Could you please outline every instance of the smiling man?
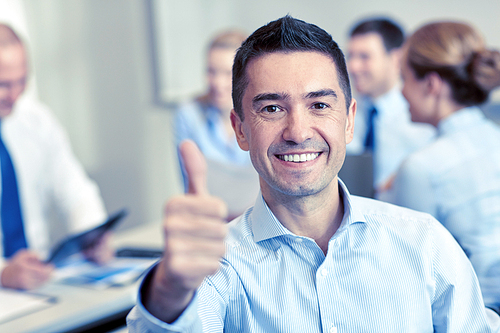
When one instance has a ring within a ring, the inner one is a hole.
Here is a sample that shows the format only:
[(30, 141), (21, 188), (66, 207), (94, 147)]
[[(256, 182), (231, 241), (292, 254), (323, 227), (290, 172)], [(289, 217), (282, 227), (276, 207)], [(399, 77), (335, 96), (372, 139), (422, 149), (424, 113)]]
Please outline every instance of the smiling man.
[(411, 121), (407, 103), (401, 92), (400, 79), (400, 48), (404, 41), (404, 34), (398, 24), (386, 18), (370, 18), (357, 23), (351, 30), (348, 45), (348, 70), (359, 98), (358, 111), (356, 118), (356, 129), (352, 143), (348, 147), (348, 154), (356, 154), (368, 151), (373, 152), (374, 172), (374, 185), (376, 197), (383, 199), (400, 164), (411, 153), (428, 144), (435, 134), (435, 129), (426, 124), (416, 124)]
[(206, 189), (202, 155), (192, 142), (186, 142), (180, 147), (189, 178), (189, 194), (169, 200), (166, 207), (163, 229), (165, 236), (164, 258), (147, 274), (141, 286), (137, 305), (128, 317), (130, 332), (427, 332), (491, 332), (488, 321), (498, 321), (498, 316), (484, 307), (476, 278), (469, 262), (453, 238), (438, 222), (428, 215), (365, 198), (351, 196), (337, 175), (343, 163), (347, 144), (352, 140), (357, 102), (351, 98), (345, 61), (341, 51), (328, 33), (314, 25), (286, 16), (259, 29), (247, 39), (237, 53), (233, 68), (233, 109), (231, 119), (240, 148), (249, 151), (254, 166), (260, 176), (261, 193), (254, 206), (228, 225), (223, 223), (227, 209), (220, 200), (209, 195)]

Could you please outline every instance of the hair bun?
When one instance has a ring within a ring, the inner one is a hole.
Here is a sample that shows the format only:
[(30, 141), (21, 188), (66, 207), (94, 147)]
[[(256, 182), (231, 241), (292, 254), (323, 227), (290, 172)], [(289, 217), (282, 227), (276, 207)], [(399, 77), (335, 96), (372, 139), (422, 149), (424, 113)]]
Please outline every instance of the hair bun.
[(484, 50), (477, 54), (473, 61), (473, 75), (476, 82), (484, 91), (490, 91), (499, 86), (500, 86), (500, 52), (493, 50)]

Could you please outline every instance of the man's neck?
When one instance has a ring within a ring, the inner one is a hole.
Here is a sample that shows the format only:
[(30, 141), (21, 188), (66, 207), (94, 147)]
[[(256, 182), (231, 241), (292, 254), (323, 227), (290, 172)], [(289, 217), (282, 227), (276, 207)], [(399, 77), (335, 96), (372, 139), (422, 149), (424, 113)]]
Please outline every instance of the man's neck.
[(373, 101), (385, 95), (397, 87), (399, 83), (399, 79), (395, 78), (393, 79), (388, 81), (387, 84), (382, 87), (377, 91), (373, 92), (373, 93), (368, 95), (369, 98)]
[(328, 242), (335, 233), (341, 224), (344, 213), (344, 206), (340, 195), (338, 182), (334, 181), (331, 185), (317, 194), (306, 196), (291, 196), (272, 190), (262, 189), (263, 196), (267, 204), (273, 213), (282, 224), (294, 234), (314, 239), (318, 245), (326, 255), (328, 247)]

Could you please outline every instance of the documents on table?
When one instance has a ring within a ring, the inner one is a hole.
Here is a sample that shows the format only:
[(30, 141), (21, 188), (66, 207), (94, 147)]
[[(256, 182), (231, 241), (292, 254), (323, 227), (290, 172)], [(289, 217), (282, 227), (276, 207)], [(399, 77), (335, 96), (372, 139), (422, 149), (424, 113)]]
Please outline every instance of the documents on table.
[(56, 302), (56, 298), (51, 296), (38, 294), (10, 289), (0, 288), (0, 324), (8, 321), (50, 306)]
[[(116, 287), (128, 285), (138, 280), (147, 269), (159, 259), (147, 258), (116, 258), (109, 263), (101, 266), (95, 264), (84, 260), (82, 256), (77, 255), (67, 261), (63, 267), (59, 268), (55, 271), (54, 278), (51, 283), (59, 283), (68, 284), (95, 289), (104, 289), (110, 287)], [(52, 296), (25, 291), (21, 291), (10, 289), (0, 287), (0, 324), (7, 322), (14, 319), (48, 307), (57, 302), (57, 298)]]
[(81, 286), (96, 289), (104, 289), (110, 287), (122, 286), (130, 284), (138, 280), (141, 276), (151, 265), (155, 263), (158, 259), (140, 258), (115, 258), (110, 263), (101, 266), (85, 260), (81, 257), (75, 256), (63, 266), (57, 269), (55, 276), (55, 282)]

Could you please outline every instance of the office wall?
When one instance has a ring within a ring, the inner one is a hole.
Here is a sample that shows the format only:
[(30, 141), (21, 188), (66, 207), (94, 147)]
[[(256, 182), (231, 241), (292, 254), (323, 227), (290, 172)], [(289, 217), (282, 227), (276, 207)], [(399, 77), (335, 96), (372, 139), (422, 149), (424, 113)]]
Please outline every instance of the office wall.
[[(131, 215), (124, 227), (160, 219), (163, 201), (181, 191), (175, 153), (171, 143), (170, 112), (154, 103), (154, 89), (149, 38), (147, 0), (18, 0), (24, 4), (39, 98), (51, 107), (68, 131), (75, 151), (89, 173), (98, 182), (109, 212), (124, 206), (130, 207)], [(252, 31), (263, 24), (287, 13), (317, 24), (330, 32), (343, 48), (346, 43), (346, 34), (353, 21), (369, 14), (389, 13), (411, 30), (423, 22), (437, 18), (465, 18), (477, 25), (485, 34), (488, 42), (500, 48), (499, 1), (437, 0), (412, 1), (408, 0), (361, 1), (319, 0), (185, 0), (151, 0), (153, 5), (158, 2), (167, 9), (166, 13), (155, 12), (159, 29), (158, 36), (166, 40), (168, 52), (175, 51), (176, 57), (164, 57), (174, 78), (191, 78), (194, 90), (203, 89), (203, 49), (208, 36), (227, 25), (236, 26)], [(166, 86), (182, 92), (181, 79), (176, 79)]]
[(374, 15), (385, 15), (393, 18), (401, 24), (406, 31), (410, 32), (420, 25), (431, 20), (454, 19), (464, 20), (474, 25), (485, 34), (486, 42), (500, 49), (500, 21), (498, 17), (500, 10), (500, 1), (494, 0), (424, 0), (420, 1), (406, 0), (352, 0), (348, 1), (338, 0), (256, 0), (252, 1), (240, 0), (195, 0), (185, 1), (163, 0), (151, 0), (155, 10), (154, 19), (159, 57), (158, 71), (159, 75), (160, 97), (165, 100), (174, 102), (185, 99), (200, 91), (203, 86), (204, 56), (207, 41), (219, 30), (228, 27), (238, 27), (250, 32), (272, 20), (287, 14), (316, 24), (328, 31), (344, 50), (346, 46), (348, 33), (352, 24), (361, 18)]
[(36, 74), (36, 80), (40, 99), (51, 107), (67, 129), (75, 151), (90, 175), (98, 182), (107, 208), (110, 212), (125, 206), (132, 212), (123, 227), (161, 219), (163, 201), (180, 190), (174, 152), (170, 143), (170, 113), (153, 105), (149, 45), (144, 2), (132, 0), (43, 0), (25, 0), (25, 5), (33, 58), (32, 65)]

